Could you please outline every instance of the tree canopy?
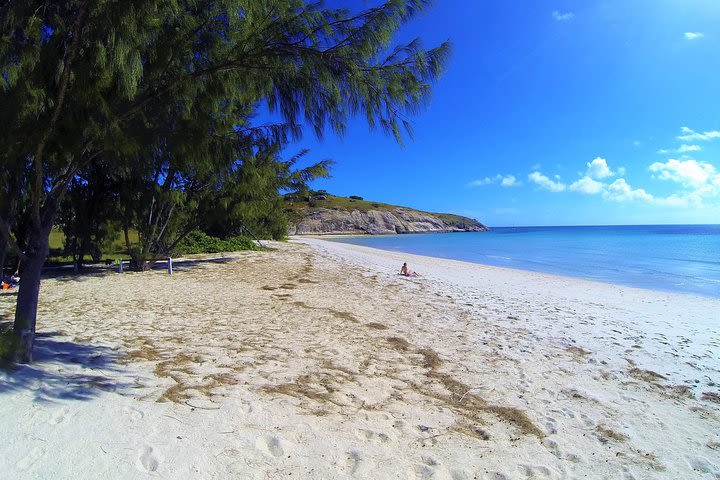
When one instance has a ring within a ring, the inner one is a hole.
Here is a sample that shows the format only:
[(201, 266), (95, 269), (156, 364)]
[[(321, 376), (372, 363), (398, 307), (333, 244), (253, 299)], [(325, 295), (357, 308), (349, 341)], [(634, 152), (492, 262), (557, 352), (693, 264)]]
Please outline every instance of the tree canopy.
[[(410, 131), (408, 119), (427, 100), (431, 85), (441, 72), (450, 48), (447, 43), (425, 50), (417, 40), (401, 46), (391, 43), (399, 28), (429, 4), (427, 0), (393, 0), (357, 13), (298, 0), (142, 0), (130, 2), (75, 0), (42, 1), (30, 0), (0, 5), (0, 158), (6, 171), (0, 177), (3, 199), (0, 203), (0, 247), (19, 241), (20, 224), (25, 238), (18, 248), (24, 265), (15, 318), (15, 333), (23, 345), (21, 359), (31, 359), (41, 268), (48, 251), (48, 237), (69, 190), (76, 209), (111, 186), (123, 229), (134, 223), (141, 237), (139, 259), (169, 247), (188, 229), (197, 228), (200, 213), (214, 219), (214, 227), (235, 221), (255, 222), (274, 234), (282, 227), (270, 220), (277, 206), (269, 192), (298, 185), (313, 176), (326, 174), (327, 162), (293, 174), (291, 162), (283, 162), (278, 152), (288, 139), (300, 137), (304, 124), (320, 137), (327, 128), (342, 134), (351, 116), (363, 116), (369, 125), (401, 140)], [(262, 102), (283, 119), (278, 125), (257, 125), (255, 116)], [(102, 234), (102, 222), (97, 222), (88, 238)]]

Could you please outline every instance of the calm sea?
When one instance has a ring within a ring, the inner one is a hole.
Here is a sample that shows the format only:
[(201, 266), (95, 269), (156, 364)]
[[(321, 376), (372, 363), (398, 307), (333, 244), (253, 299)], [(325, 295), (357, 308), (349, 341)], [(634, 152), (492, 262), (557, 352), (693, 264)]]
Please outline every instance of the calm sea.
[(347, 237), (336, 239), (338, 241), (382, 249), (520, 269), (551, 273), (657, 290), (690, 293), (720, 298), (720, 225), (662, 225), (658, 226), (589, 226), (567, 227), (516, 227), (494, 228), (490, 232)]

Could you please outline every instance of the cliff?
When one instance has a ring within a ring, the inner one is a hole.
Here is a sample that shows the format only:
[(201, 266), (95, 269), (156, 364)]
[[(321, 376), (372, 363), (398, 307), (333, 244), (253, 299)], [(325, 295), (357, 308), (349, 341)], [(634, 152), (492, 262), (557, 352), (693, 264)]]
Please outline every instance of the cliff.
[(390, 234), (456, 232), (477, 232), (489, 230), (484, 225), (473, 219), (456, 215), (426, 212), (392, 205), (365, 201), (359, 198), (351, 199), (329, 195), (319, 195), (308, 200), (286, 199), (290, 221), (289, 235), (315, 234)]

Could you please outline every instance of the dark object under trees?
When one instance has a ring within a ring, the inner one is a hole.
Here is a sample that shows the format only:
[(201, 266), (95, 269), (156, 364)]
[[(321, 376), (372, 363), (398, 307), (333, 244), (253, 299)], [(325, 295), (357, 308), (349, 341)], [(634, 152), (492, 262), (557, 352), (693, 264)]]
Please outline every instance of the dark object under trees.
[[(381, 6), (356, 13), (293, 0), (192, 1), (94, 2), (88, 0), (6, 2), (0, 9), (0, 92), (0, 110), (4, 124), (0, 146), (1, 165), (14, 172), (2, 187), (21, 181), (27, 200), (28, 236), (22, 256), (23, 272), (16, 307), (14, 330), (21, 346), (16, 359), (31, 362), (42, 266), (48, 253), (48, 238), (69, 185), (81, 169), (100, 157), (112, 169), (125, 169), (131, 182), (154, 155), (169, 155), (188, 171), (211, 168), (216, 157), (230, 164), (234, 150), (230, 145), (239, 129), (250, 128), (252, 115), (261, 100), (285, 119), (282, 134), (300, 135), (300, 118), (320, 136), (327, 125), (342, 134), (351, 115), (363, 115), (369, 124), (401, 139), (401, 128), (410, 129), (405, 115), (414, 112), (425, 100), (444, 63), (449, 46), (424, 51), (417, 41), (392, 49), (390, 43), (399, 26), (428, 4), (422, 0), (392, 0)], [(10, 226), (18, 221), (16, 212), (0, 217), (0, 235), (4, 242), (11, 241)], [(178, 173), (161, 168), (156, 184), (161, 185)], [(177, 131), (191, 132), (195, 145), (172, 133)], [(165, 209), (172, 203), (161, 199)]]

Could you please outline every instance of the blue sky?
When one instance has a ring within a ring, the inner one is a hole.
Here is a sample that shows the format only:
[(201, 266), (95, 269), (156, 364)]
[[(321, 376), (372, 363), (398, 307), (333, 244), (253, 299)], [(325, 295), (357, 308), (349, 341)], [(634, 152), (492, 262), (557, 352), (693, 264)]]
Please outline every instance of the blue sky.
[[(491, 226), (524, 225), (720, 223), (720, 8), (717, 0), (501, 1), (441, 0), (401, 30), (398, 41), (420, 37), (427, 48), (450, 38), (454, 50), (446, 72), (435, 86), (429, 107), (413, 118), (415, 136), (402, 147), (379, 131), (370, 131), (361, 119), (353, 120), (342, 139), (329, 132), (321, 142), (308, 131), (303, 138), (288, 147), (288, 155), (306, 147), (311, 150), (310, 159), (335, 159), (332, 179), (315, 181), (313, 188), (427, 210), (469, 215)], [(360, 8), (373, 2), (347, 2)]]

